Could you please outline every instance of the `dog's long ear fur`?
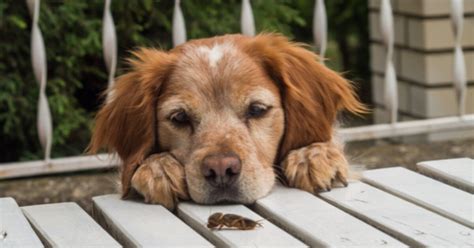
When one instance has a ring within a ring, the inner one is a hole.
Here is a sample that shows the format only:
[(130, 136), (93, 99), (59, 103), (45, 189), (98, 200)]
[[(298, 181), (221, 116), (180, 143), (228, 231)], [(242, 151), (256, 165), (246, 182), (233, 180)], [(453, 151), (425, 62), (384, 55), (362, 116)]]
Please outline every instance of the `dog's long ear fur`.
[(360, 103), (351, 84), (337, 73), (318, 62), (318, 57), (312, 52), (304, 48), (301, 44), (293, 43), (283, 36), (274, 34), (263, 34), (250, 39), (244, 47), (246, 52), (264, 66), (269, 75), (280, 87), (286, 116), (285, 133), (281, 142), (278, 161), (282, 159), (290, 151), (317, 142), (325, 142), (331, 140), (333, 132), (333, 126), (336, 120), (337, 112), (341, 110), (346, 110), (353, 113), (362, 113), (366, 111), (365, 107)]
[(97, 153), (101, 148), (105, 148), (112, 152), (117, 152), (123, 162), (122, 173), (122, 192), (124, 197), (130, 192), (130, 181), (138, 165), (154, 149), (156, 134), (156, 126), (155, 113), (157, 100), (161, 86), (166, 79), (170, 72), (174, 63), (174, 56), (154, 49), (142, 49), (133, 53), (134, 57), (129, 60), (131, 71), (119, 77), (110, 92), (108, 98), (96, 116), (94, 132), (88, 149), (90, 153)]

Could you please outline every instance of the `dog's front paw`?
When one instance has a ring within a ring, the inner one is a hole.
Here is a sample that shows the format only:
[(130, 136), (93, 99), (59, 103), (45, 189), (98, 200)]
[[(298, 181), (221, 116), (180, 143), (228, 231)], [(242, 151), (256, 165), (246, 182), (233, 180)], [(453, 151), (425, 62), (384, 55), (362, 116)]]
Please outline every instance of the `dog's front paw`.
[(282, 163), (282, 168), (288, 184), (288, 186), (298, 188), (312, 193), (316, 193), (322, 191), (329, 191), (335, 183), (341, 183), (347, 187), (348, 164), (343, 154), (342, 149), (332, 142), (327, 142), (325, 143), (314, 143), (310, 145), (290, 152)]
[(153, 154), (143, 162), (132, 177), (132, 187), (145, 198), (145, 202), (155, 204), (160, 204), (169, 209), (174, 209), (180, 199), (185, 200), (189, 198), (185, 177), (184, 167), (173, 157), (169, 153)]

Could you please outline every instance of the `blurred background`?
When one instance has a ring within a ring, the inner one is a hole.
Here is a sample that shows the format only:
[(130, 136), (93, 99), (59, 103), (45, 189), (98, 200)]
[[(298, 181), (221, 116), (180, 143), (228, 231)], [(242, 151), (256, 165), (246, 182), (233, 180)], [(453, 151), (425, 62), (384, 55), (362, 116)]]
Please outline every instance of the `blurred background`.
[[(46, 92), (52, 113), (53, 131), (52, 158), (82, 154), (89, 140), (93, 117), (103, 100), (99, 95), (107, 87), (107, 74), (102, 51), (102, 19), (104, 2), (96, 0), (88, 1), (49, 1), (41, 2), (39, 25), (42, 31), (46, 50), (48, 77)], [(30, 57), (31, 21), (25, 1), (3, 0), (0, 3), (0, 62), (0, 138), (0, 156), (0, 162), (32, 160), (42, 159), (43, 153), (37, 137), (36, 120), (38, 87), (33, 74)], [(326, 2), (327, 7), (329, 38), (326, 56), (329, 59), (327, 63), (333, 69), (344, 72), (347, 77), (358, 83), (363, 101), (371, 104), (370, 89), (368, 18), (368, 6), (366, 0), (332, 0)], [(142, 0), (144, 1), (112, 1), (111, 11), (115, 21), (118, 44), (118, 76), (124, 68), (124, 59), (128, 56), (130, 51), (140, 46), (152, 46), (167, 49), (171, 48), (171, 24), (174, 1)], [(312, 21), (314, 1), (300, 0), (253, 0), (252, 4), (257, 32), (280, 32), (298, 41), (312, 44)], [(192, 39), (240, 32), (241, 0), (203, 0), (201, 1), (182, 1), (181, 5), (185, 19), (188, 39)]]

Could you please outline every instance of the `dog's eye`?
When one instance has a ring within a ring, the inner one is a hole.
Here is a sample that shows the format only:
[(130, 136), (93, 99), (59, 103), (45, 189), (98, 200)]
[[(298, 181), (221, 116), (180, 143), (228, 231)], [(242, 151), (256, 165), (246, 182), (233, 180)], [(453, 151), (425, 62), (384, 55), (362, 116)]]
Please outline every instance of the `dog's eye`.
[(267, 113), (269, 109), (269, 107), (259, 103), (253, 103), (248, 107), (247, 114), (247, 118), (257, 118), (261, 117)]
[(190, 119), (187, 113), (183, 110), (176, 112), (171, 115), (169, 119), (171, 120), (171, 122), (177, 126), (182, 126), (187, 125), (190, 123)]

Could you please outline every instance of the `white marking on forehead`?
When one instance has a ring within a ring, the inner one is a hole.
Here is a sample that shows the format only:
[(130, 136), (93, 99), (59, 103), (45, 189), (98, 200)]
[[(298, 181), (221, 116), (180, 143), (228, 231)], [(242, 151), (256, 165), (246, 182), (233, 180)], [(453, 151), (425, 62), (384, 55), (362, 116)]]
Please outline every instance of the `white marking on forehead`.
[(207, 57), (209, 61), (209, 65), (212, 67), (216, 67), (217, 64), (222, 57), (227, 53), (234, 53), (235, 51), (233, 44), (226, 42), (227, 43), (218, 44), (214, 44), (214, 46), (212, 47), (203, 46), (197, 47), (197, 52)]

